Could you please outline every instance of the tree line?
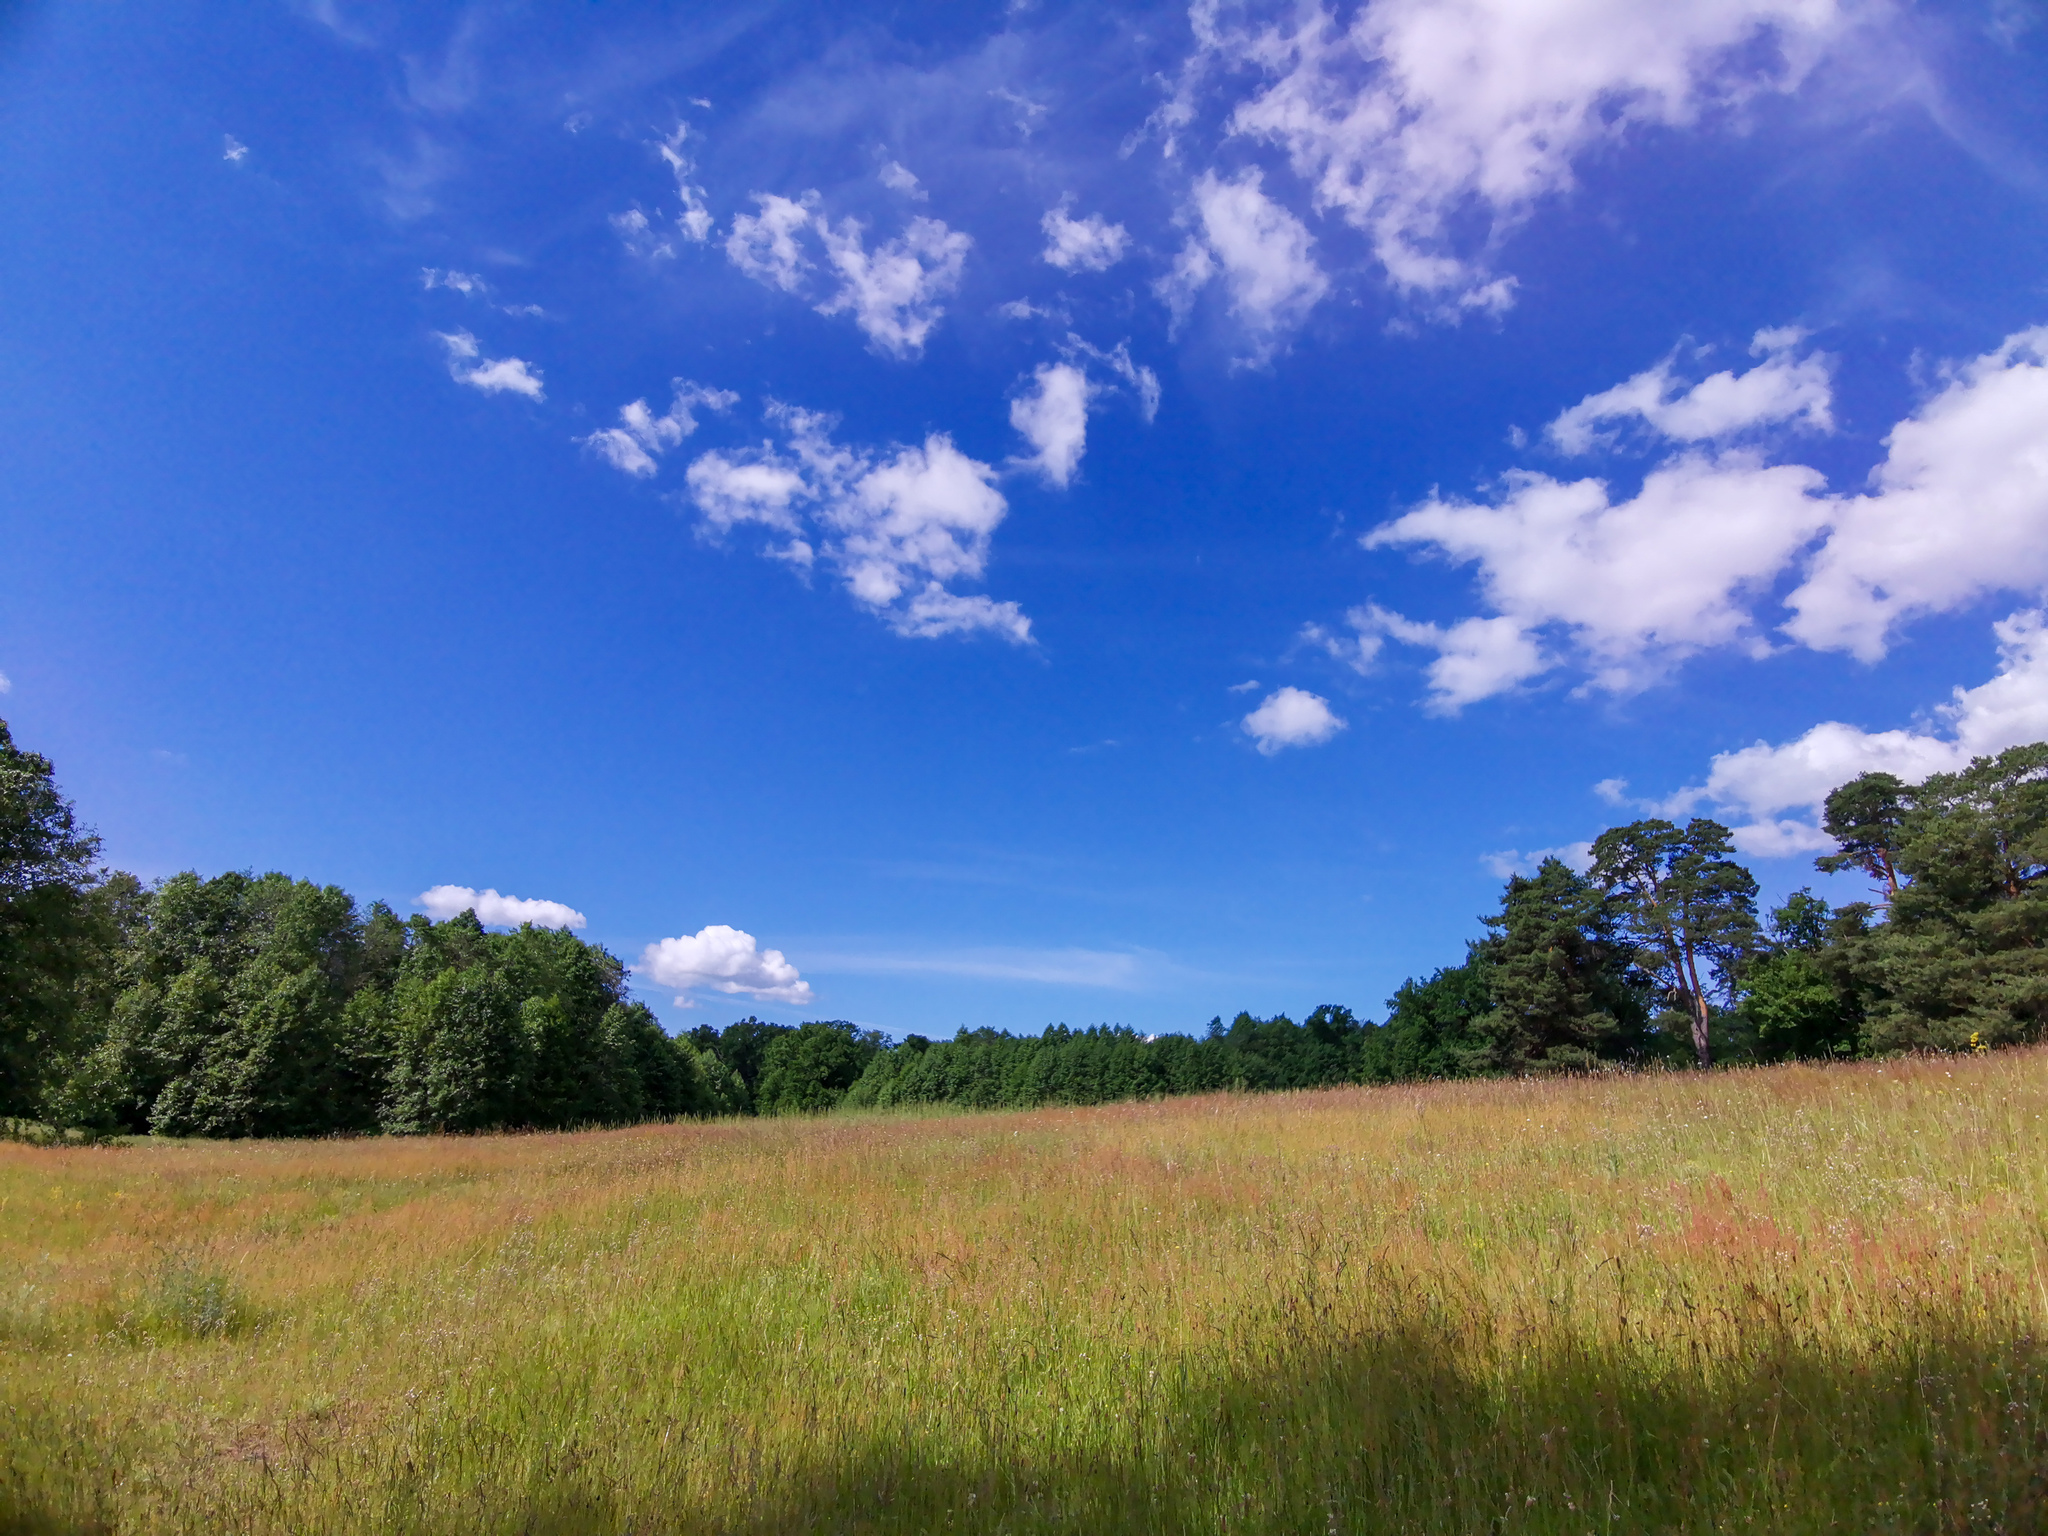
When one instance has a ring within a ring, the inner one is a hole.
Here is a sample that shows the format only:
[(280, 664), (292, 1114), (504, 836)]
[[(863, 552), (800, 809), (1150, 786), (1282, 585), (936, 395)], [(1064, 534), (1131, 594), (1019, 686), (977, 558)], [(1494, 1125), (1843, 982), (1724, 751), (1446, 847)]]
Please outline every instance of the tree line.
[(151, 885), (99, 866), (99, 844), (58, 789), (48, 759), (18, 748), (0, 720), (0, 1116), (97, 1133), (264, 1136), (562, 1128), (680, 1117), (946, 1104), (990, 1108), (1460, 1077), (1991, 1048), (2041, 1039), (2048, 1009), (2048, 742), (2019, 747), (1914, 785), (1874, 772), (1838, 787), (1826, 800), (1822, 824), (1837, 848), (1816, 866), (1869, 878), (1873, 899), (1835, 907), (1806, 889), (1760, 918), (1756, 883), (1716, 821), (1644, 819), (1602, 833), (1583, 872), (1555, 858), (1510, 879), (1459, 963), (1402, 983), (1378, 1023), (1326, 1004), (1304, 1019), (1214, 1018), (1201, 1036), (1054, 1025), (1035, 1037), (964, 1027), (951, 1041), (887, 1037), (841, 1020), (782, 1025), (752, 1018), (672, 1037), (630, 993), (621, 961), (564, 930), (486, 931), (471, 912), (437, 923), (282, 874), (177, 875)]

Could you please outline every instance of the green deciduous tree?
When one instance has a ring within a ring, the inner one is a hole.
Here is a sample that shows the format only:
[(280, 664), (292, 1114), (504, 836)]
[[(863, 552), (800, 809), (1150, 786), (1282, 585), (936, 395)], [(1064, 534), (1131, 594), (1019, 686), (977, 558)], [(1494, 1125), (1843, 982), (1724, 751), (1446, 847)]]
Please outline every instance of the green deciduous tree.
[(864, 1031), (845, 1021), (808, 1022), (772, 1037), (765, 1046), (755, 1098), (760, 1114), (818, 1113), (835, 1107), (864, 1072), (870, 1060), (886, 1043), (878, 1031)]
[(1604, 832), (1594, 843), (1592, 879), (1613, 903), (1622, 929), (1636, 944), (1635, 960), (1688, 1019), (1695, 1062), (1703, 1069), (1712, 1064), (1710, 1027), (1716, 995), (1732, 1006), (1742, 966), (1759, 949), (1755, 880), (1734, 860), (1731, 833), (1719, 823), (1696, 817), (1682, 829), (1663, 819), (1647, 819)]
[(48, 758), (17, 748), (5, 720), (0, 722), (0, 1117), (38, 1116), (57, 1069), (74, 1053), (82, 993), (108, 936), (106, 907), (93, 899), (99, 882), (97, 837), (77, 822), (72, 804), (60, 793)]
[(1841, 918), (1809, 890), (1800, 890), (1769, 915), (1769, 949), (1747, 967), (1742, 978), (1741, 1013), (1753, 1031), (1760, 1059), (1819, 1058), (1852, 1054), (1861, 1046), (1862, 1008), (1843, 964), (1838, 939), (1861, 932), (1860, 914), (1852, 912)]

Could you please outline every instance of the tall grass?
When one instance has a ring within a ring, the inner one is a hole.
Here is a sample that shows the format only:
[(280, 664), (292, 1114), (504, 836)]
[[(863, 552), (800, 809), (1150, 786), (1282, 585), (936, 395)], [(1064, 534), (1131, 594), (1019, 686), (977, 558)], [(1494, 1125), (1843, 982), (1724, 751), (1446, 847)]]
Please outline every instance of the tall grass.
[(1629, 1079), (1461, 1084), (969, 1116), (715, 1123), (566, 1136), (0, 1150), (0, 1530), (237, 1532), (1072, 1531), (2043, 1531), (2048, 1519), (2048, 1052), (1969, 1059)]

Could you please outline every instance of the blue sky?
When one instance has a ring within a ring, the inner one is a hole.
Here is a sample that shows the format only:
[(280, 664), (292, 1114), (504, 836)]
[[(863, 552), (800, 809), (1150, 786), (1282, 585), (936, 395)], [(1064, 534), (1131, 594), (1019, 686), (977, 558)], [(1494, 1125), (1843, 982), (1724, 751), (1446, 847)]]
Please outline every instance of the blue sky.
[(1647, 811), (1726, 820), (1772, 896), (1811, 880), (1814, 805), (1832, 782), (1879, 765), (1916, 776), (2048, 731), (2048, 13), (2025, 0), (1924, 6), (1825, 0), (1373, 0), (1366, 5), (433, 6), (310, 0), (296, 5), (16, 6), (0, 12), (0, 518), (0, 706), (135, 872), (283, 868), (410, 911), (484, 899), (490, 915), (570, 921), (624, 957), (669, 1023), (842, 1016), (897, 1032), (1121, 1021), (1150, 1031), (1341, 1001), (1370, 1016), (1402, 978), (1457, 960), (1508, 869)]

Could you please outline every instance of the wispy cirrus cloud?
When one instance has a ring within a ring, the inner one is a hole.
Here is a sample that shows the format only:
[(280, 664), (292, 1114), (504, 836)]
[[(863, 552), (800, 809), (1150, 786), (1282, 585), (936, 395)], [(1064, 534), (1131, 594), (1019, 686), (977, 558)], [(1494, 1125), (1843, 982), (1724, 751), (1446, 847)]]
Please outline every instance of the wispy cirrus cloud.
[(816, 974), (951, 977), (1127, 991), (1143, 990), (1163, 967), (1160, 958), (1148, 952), (1101, 950), (1078, 947), (1046, 949), (983, 947), (934, 952), (906, 952), (877, 949), (826, 951), (811, 955), (807, 962)]

